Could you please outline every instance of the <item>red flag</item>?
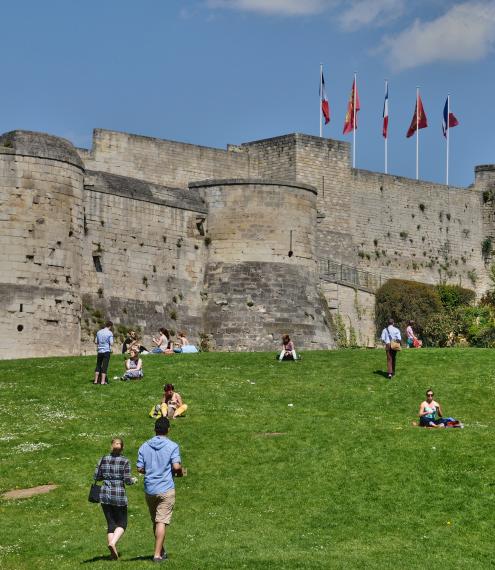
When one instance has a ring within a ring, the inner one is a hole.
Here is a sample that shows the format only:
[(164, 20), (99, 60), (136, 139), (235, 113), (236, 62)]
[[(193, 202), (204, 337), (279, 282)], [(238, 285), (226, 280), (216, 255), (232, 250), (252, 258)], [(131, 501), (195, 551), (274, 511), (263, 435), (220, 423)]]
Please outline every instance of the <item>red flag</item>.
[(406, 134), (407, 138), (411, 137), (416, 131), (418, 127), (418, 129), (426, 128), (428, 126), (427, 122), (427, 118), (425, 114), (421, 98), (418, 93), (414, 114), (409, 128)]
[(321, 73), (320, 89), (321, 107), (324, 118), (325, 124), (328, 124), (330, 121), (330, 112), (328, 99), (326, 93), (323, 71)]
[(357, 113), (360, 109), (360, 103), (356, 83), (356, 79), (354, 79), (346, 113), (343, 134), (347, 134), (357, 128)]

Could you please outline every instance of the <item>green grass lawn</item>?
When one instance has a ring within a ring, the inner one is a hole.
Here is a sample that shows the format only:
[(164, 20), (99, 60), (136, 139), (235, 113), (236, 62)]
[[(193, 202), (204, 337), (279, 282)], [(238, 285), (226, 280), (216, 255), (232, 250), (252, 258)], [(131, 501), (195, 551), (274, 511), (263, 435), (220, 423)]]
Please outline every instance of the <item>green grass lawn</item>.
[[(188, 477), (177, 480), (177, 503), (167, 542), (170, 568), (312, 568), (355, 569), (494, 568), (494, 380), (493, 351), (481, 349), (405, 350), (398, 357), (398, 376), (391, 382), (378, 373), (385, 365), (383, 350), (308, 352), (301, 363), (277, 363), (271, 353), (144, 356), (145, 379), (141, 382), (114, 382), (105, 387), (91, 385), (95, 358), (57, 358), (0, 362), (0, 491), (51, 483), (60, 485), (54, 492), (24, 500), (0, 501), (0, 569), (101, 569), (116, 565), (131, 569), (150, 568), (153, 540), (141, 482), (129, 489), (129, 530), (119, 544), (121, 562), (108, 562), (104, 518), (99, 506), (86, 502), (93, 470), (100, 456), (107, 452), (112, 435), (122, 435), (134, 469), (138, 446), (152, 435), (153, 421), (148, 416), (149, 408), (160, 399), (163, 382), (173, 382), (189, 406), (188, 417), (174, 421), (169, 437), (179, 443)], [(430, 386), (447, 414), (463, 420), (466, 429), (428, 430), (412, 427), (421, 400)], [(122, 373), (122, 356), (112, 356), (109, 376)]]

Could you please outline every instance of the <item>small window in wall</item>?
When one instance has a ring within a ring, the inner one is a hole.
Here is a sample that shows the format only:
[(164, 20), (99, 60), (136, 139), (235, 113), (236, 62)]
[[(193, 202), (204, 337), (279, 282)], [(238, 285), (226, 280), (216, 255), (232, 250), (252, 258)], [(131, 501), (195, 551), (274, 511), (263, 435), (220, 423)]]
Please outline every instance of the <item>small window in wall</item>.
[(19, 308), (19, 312), (23, 312), (23, 304), (20, 304)]
[(101, 260), (101, 256), (97, 255), (93, 255), (93, 259), (94, 265), (96, 272), (103, 272)]
[(17, 326), (17, 330), (18, 332), (22, 332), (24, 327), (23, 328), (23, 324), (22, 326), (21, 324)]

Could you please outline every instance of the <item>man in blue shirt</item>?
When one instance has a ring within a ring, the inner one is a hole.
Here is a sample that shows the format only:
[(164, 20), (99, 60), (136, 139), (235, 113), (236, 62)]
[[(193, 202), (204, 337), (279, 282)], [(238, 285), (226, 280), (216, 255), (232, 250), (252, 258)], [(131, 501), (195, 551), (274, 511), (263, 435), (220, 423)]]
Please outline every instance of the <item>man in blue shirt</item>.
[(167, 558), (164, 546), (166, 531), (166, 526), (170, 524), (175, 501), (175, 485), (173, 479), (174, 472), (177, 476), (183, 476), (179, 447), (178, 445), (166, 437), (169, 429), (169, 422), (167, 418), (161, 417), (155, 423), (155, 436), (143, 444), (138, 450), (137, 470), (145, 475), (144, 480), (144, 487), (146, 500), (152, 521), (155, 538), (155, 548), (153, 562), (164, 562)]
[(383, 329), (381, 339), (385, 346), (387, 359), (387, 376), (389, 380), (395, 375), (396, 359), (397, 352), (400, 350), (401, 334), (399, 329), (394, 326), (394, 319), (388, 319), (388, 326)]
[(107, 321), (104, 328), (99, 330), (96, 334), (95, 343), (97, 346), (97, 362), (95, 372), (94, 384), (98, 384), (99, 378), (101, 374), (101, 384), (104, 385), (109, 383), (106, 381), (108, 365), (110, 360), (111, 348), (114, 341), (112, 329), (114, 324), (110, 321)]

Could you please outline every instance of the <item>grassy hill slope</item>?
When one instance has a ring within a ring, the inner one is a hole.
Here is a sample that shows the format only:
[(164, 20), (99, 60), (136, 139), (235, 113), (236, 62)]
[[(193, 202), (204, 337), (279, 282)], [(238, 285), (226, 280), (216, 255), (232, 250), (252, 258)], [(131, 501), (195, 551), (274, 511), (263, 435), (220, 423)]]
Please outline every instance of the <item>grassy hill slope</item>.
[[(145, 379), (140, 382), (114, 382), (105, 387), (91, 385), (95, 359), (84, 357), (0, 362), (0, 491), (51, 483), (60, 485), (54, 492), (24, 500), (0, 501), (0, 565), (1, 569), (108, 569), (104, 519), (99, 506), (86, 502), (93, 470), (114, 435), (122, 436), (134, 470), (138, 446), (152, 435), (153, 421), (147, 415), (152, 404), (159, 401), (163, 383), (172, 381), (189, 406), (188, 417), (174, 421), (169, 437), (179, 443), (188, 478), (177, 480), (177, 504), (167, 542), (170, 568), (301, 568), (364, 569), (446, 567), (485, 569), (493, 567), (494, 487), (494, 394), (493, 351), (477, 349), (403, 351), (398, 357), (398, 376), (390, 382), (380, 374), (386, 360), (383, 351), (342, 351), (305, 353), (301, 363), (278, 363), (271, 354), (213, 354), (144, 357)], [(129, 489), (129, 529), (120, 544), (122, 568), (149, 568), (153, 541), (141, 481)], [(463, 420), (466, 429), (428, 430), (411, 427), (426, 389), (432, 387), (446, 414)], [(110, 376), (122, 373), (122, 356), (112, 356)]]

